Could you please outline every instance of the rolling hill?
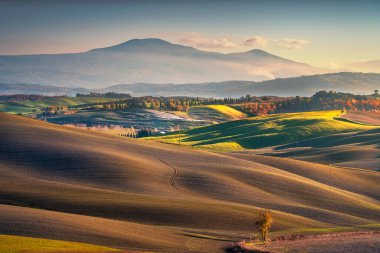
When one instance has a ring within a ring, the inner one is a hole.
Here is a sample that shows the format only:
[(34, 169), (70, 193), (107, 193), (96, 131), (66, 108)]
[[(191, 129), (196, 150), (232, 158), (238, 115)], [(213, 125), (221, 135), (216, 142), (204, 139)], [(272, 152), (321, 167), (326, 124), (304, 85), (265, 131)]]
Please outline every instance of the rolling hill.
[(360, 73), (342, 72), (340, 73), (335, 73), (287, 78), (279, 78), (272, 80), (258, 82), (248, 81), (229, 81), (221, 82), (201, 83), (179, 84), (175, 85), (171, 84), (122, 84), (109, 87), (103, 90), (117, 92), (130, 93), (136, 96), (146, 95), (167, 96), (176, 96), (181, 95), (185, 96), (214, 97), (239, 97), (248, 94), (256, 96), (272, 95), (279, 96), (310, 96), (321, 90), (328, 90), (340, 92), (350, 92), (356, 94), (372, 94), (375, 89), (379, 89), (380, 85), (380, 74), (370, 73)]
[(64, 106), (71, 106), (73, 107), (81, 105), (85, 107), (86, 105), (95, 104), (102, 102), (108, 102), (117, 100), (118, 99), (109, 98), (85, 97), (48, 97), (37, 100), (11, 101), (0, 101), (0, 112), (15, 113), (13, 114), (21, 113), (27, 115), (41, 113), (41, 109), (50, 106), (57, 106), (55, 105)]
[(110, 85), (124, 83), (186, 83), (235, 80), (252, 80), (256, 81), (272, 79), (278, 77), (288, 77), (311, 74), (321, 73), (325, 71), (300, 63), (279, 57), (257, 49), (250, 51), (236, 54), (225, 54), (201, 51), (194, 48), (170, 43), (160, 39), (135, 39), (110, 47), (96, 49), (81, 53), (41, 55), (0, 56), (0, 74), (2, 83), (33, 83), (67, 87), (102, 88)]
[[(354, 132), (368, 130), (375, 128), (375, 127), (356, 123), (339, 119), (341, 111), (321, 111), (319, 112), (307, 112), (297, 113), (275, 114), (266, 116), (256, 117), (193, 129), (181, 132), (181, 143), (184, 145), (189, 145), (194, 147), (225, 151), (247, 149), (254, 149), (274, 146), (296, 142), (303, 140), (317, 137), (326, 136), (337, 133)], [(175, 133), (160, 137), (152, 137), (152, 139), (167, 143), (178, 143), (178, 133)]]
[(242, 119), (247, 117), (247, 115), (246, 114), (231, 107), (226, 105), (207, 105), (203, 106), (195, 106), (191, 107), (188, 113), (188, 115), (197, 120), (205, 120), (217, 122), (224, 122), (234, 120)]
[(97, 89), (71, 88), (57, 87), (46, 85), (24, 84), (16, 84), (8, 83), (0, 84), (0, 94), (31, 94), (54, 95), (65, 95), (72, 96), (78, 93), (89, 93), (92, 91), (104, 93), (106, 92), (129, 93), (135, 96), (182, 96), (205, 97), (239, 97), (248, 94), (256, 96), (272, 95), (277, 96), (310, 96), (321, 90), (328, 90), (340, 92), (345, 92), (349, 91), (355, 94), (372, 94), (374, 90), (379, 89), (380, 78), (380, 74), (372, 73), (357, 73), (343, 72), (336, 73), (286, 78), (278, 78), (273, 80), (257, 82), (251, 81), (229, 81), (205, 83), (196, 83), (174, 84), (169, 83), (163, 84), (144, 83), (126, 84), (118, 84), (103, 88)]
[(374, 128), (376, 129), (354, 133), (346, 133), (336, 134), (318, 138), (311, 139), (277, 147), (274, 151), (266, 154), (281, 157), (289, 157), (289, 158), (325, 164), (330, 164), (335, 166), (357, 168), (376, 171), (380, 171), (380, 128)]
[(89, 93), (92, 91), (82, 88), (57, 87), (56, 86), (44, 85), (39, 84), (23, 83), (14, 83), (0, 83), (0, 94), (3, 95), (26, 94), (32, 94), (50, 96), (61, 96), (65, 95), (70, 96), (74, 96), (78, 93)]
[[(235, 157), (231, 154), (221, 154), (175, 147), (170, 145), (112, 136), (90, 131), (60, 126), (18, 116), (0, 113), (1, 162), (0, 169), (0, 234), (23, 236), (96, 244), (117, 249), (180, 252), (217, 252), (234, 241), (249, 237), (254, 230), (255, 217), (262, 208), (272, 208), (275, 221), (273, 230), (283, 234), (287, 231), (362, 225), (380, 223), (380, 190), (379, 185), (380, 175), (361, 170), (355, 170), (305, 163), (301, 171), (291, 170), (301, 162), (283, 158), (278, 164), (267, 165), (260, 160), (261, 156)], [(330, 186), (326, 183), (331, 181), (330, 168), (338, 184)], [(343, 122), (342, 129), (352, 127), (350, 123)]]

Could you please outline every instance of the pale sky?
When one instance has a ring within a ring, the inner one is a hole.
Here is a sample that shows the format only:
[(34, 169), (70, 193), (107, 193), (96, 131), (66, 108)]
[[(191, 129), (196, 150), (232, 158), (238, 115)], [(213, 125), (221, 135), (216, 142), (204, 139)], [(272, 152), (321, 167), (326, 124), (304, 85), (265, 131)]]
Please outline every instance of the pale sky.
[(92, 49), (121, 43), (134, 38), (160, 38), (175, 43), (192, 46), (205, 51), (230, 52), (247, 51), (255, 48), (259, 48), (276, 55), (320, 67), (340, 68), (350, 63), (361, 61), (380, 60), (380, 1), (376, 0), (345, 1), (341, 0), (320, 1), (282, 0), (237, 0), (233, 1), (167, 0), (137, 0), (133, 1), (111, 0), (106, 1), (94, 0), (48, 1), (38, 0), (34, 1), (20, 0), (7, 1), (2, 0), (0, 4), (0, 55), (83, 52)]

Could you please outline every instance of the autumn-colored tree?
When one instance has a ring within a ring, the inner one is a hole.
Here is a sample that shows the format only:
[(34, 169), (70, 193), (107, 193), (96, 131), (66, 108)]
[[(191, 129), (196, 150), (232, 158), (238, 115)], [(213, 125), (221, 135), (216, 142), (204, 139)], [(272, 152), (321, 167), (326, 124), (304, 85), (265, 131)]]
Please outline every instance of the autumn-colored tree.
[(269, 230), (273, 222), (273, 219), (270, 210), (266, 209), (268, 210), (262, 211), (260, 211), (257, 219), (256, 224), (258, 228), (258, 232), (261, 240), (265, 242), (266, 240), (267, 242), (267, 236), (269, 232)]

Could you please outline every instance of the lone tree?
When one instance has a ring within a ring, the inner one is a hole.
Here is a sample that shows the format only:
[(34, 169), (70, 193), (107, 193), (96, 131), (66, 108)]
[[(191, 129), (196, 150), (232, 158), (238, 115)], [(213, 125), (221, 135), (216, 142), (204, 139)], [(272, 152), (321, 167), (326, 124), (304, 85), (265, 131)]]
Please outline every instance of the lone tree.
[(379, 95), (379, 90), (374, 90), (374, 95)]
[(262, 211), (260, 211), (257, 219), (256, 224), (258, 227), (258, 232), (261, 240), (265, 242), (266, 240), (267, 242), (267, 236), (269, 232), (269, 230), (273, 222), (273, 219), (270, 210), (266, 209), (268, 210)]

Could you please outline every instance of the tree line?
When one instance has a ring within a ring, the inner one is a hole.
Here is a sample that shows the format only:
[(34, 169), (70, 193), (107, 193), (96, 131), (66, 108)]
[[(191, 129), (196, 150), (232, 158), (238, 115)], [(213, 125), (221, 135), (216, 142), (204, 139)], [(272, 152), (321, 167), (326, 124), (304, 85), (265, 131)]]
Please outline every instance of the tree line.
[(78, 93), (77, 92), (76, 97), (89, 97), (106, 98), (131, 98), (132, 96), (128, 93), (120, 93), (110, 92), (102, 93), (90, 92), (92, 93), (84, 94)]
[(273, 97), (263, 101), (247, 102), (239, 105), (237, 109), (254, 116), (276, 113), (308, 111), (327, 110), (344, 110), (348, 111), (352, 110), (365, 111), (380, 111), (380, 97), (376, 89), (373, 95), (356, 95), (349, 93), (345, 93), (330, 91), (320, 91), (310, 97), (301, 97), (297, 96), (295, 97), (281, 98)]
[(302, 97), (298, 96), (292, 97), (263, 96), (259, 97), (250, 95), (243, 96), (238, 98), (211, 98), (189, 97), (154, 97), (150, 96), (138, 97), (134, 97), (114, 102), (108, 102), (102, 103), (102, 109), (107, 110), (124, 110), (128, 108), (176, 111), (181, 111), (186, 112), (193, 106), (220, 104), (229, 105), (250, 115), (255, 116), (265, 115), (275, 113), (292, 112), (322, 110), (350, 110), (373, 111), (380, 110), (380, 95), (375, 91), (373, 95), (356, 95), (349, 93), (345, 93), (330, 91), (320, 91), (310, 97)]

